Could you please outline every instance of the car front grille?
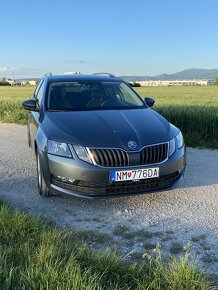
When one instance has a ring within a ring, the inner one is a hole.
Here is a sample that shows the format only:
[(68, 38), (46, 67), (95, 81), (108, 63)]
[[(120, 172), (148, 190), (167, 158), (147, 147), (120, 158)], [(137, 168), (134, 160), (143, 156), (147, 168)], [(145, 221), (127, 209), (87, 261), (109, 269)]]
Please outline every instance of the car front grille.
[(141, 150), (141, 156), (140, 161), (141, 159), (141, 164), (146, 164), (159, 163), (163, 161), (167, 158), (168, 148), (168, 143), (162, 143), (164, 144), (160, 144), (152, 146), (145, 147), (145, 148)]
[(96, 164), (101, 166), (108, 167), (113, 167), (128, 166), (129, 164), (129, 160), (128, 153), (120, 149), (89, 149), (93, 157)]
[(62, 188), (71, 190), (79, 193), (83, 193), (91, 196), (112, 195), (142, 193), (144, 192), (165, 189), (171, 187), (180, 177), (182, 173), (176, 172), (162, 176), (158, 178), (154, 178), (136, 181), (131, 181), (115, 182), (111, 184), (109, 183), (100, 183), (85, 181), (76, 180), (72, 185), (72, 183), (64, 182), (58, 180), (52, 175), (51, 183)]
[(150, 164), (159, 163), (163, 161), (167, 158), (168, 150), (168, 143), (162, 143), (164, 144), (153, 145), (145, 147), (139, 152), (127, 152), (121, 149), (100, 149), (88, 148), (96, 164), (105, 167), (118, 167), (136, 165), (143, 165)]

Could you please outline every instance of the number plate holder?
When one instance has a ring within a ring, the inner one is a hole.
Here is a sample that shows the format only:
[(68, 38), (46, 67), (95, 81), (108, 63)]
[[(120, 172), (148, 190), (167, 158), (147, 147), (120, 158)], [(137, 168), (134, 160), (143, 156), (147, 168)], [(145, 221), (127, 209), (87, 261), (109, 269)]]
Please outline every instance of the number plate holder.
[(115, 182), (126, 181), (140, 180), (145, 179), (154, 178), (158, 178), (159, 176), (159, 168), (157, 167), (153, 168), (140, 168), (128, 170), (115, 171), (111, 171), (110, 173), (110, 177), (109, 178), (111, 183)]

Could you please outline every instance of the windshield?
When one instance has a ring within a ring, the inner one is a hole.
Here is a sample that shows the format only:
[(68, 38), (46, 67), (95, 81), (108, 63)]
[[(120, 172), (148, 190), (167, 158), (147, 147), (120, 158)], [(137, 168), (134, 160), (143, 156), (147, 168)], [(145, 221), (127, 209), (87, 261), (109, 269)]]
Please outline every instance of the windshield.
[(132, 90), (123, 82), (98, 82), (56, 82), (50, 83), (48, 92), (47, 103), (47, 108), (50, 110), (72, 111), (77, 110), (93, 110), (116, 109), (124, 109), (144, 107), (145, 105), (143, 101), (138, 97), (136, 93)]

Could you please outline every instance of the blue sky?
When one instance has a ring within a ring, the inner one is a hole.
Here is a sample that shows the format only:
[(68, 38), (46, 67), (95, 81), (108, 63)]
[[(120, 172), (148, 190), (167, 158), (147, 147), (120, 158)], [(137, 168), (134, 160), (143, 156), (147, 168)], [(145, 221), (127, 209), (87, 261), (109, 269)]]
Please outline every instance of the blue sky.
[(0, 22), (1, 26), (0, 41), (0, 76), (12, 76), (14, 71), (15, 77), (38, 77), (47, 72), (61, 73), (67, 71), (79, 71), (83, 73), (87, 73), (107, 71), (119, 75), (154, 75), (164, 73), (172, 73), (189, 68), (218, 68), (218, 0), (149, 0), (137, 0), (133, 1), (113, 0), (109, 1), (99, 0), (52, 0), (1, 0), (0, 5)]

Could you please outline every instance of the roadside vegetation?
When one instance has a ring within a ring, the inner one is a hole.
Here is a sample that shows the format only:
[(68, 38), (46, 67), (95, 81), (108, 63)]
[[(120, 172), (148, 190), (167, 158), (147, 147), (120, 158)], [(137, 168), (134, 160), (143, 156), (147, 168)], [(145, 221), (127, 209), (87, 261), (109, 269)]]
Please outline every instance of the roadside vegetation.
[(142, 98), (148, 96), (153, 97), (156, 101), (154, 108), (156, 110), (161, 114), (169, 121), (181, 129), (185, 138), (186, 145), (193, 147), (199, 147), (218, 148), (218, 86), (181, 86), (177, 87), (174, 86), (170, 87), (148, 87), (134, 88)]
[(3, 122), (10, 123), (25, 124), (26, 122), (26, 113), (22, 108), (20, 103), (24, 100), (32, 97), (35, 87), (13, 86), (0, 86), (0, 121)]
[(158, 246), (153, 255), (149, 254), (144, 254), (144, 264), (134, 264), (126, 261), (122, 258), (117, 256), (107, 249), (102, 253), (89, 249), (81, 240), (76, 233), (68, 229), (61, 230), (42, 218), (33, 217), (26, 213), (11, 210), (6, 204), (0, 203), (0, 289), (62, 289), (66, 290), (71, 289), (89, 290), (106, 289), (116, 290), (139, 289), (162, 290), (167, 289), (188, 290), (186, 289), (199, 290), (216, 289), (209, 285), (208, 279), (194, 265), (189, 263), (188, 253), (179, 259), (170, 257), (168, 262), (164, 264), (161, 259), (161, 255)]
[[(209, 86), (205, 87), (201, 86), (181, 86), (179, 87), (144, 87), (134, 88), (142, 98), (149, 96), (155, 98), (156, 102), (154, 108), (171, 122), (180, 128), (184, 134), (186, 145), (194, 147), (199, 147), (218, 148), (218, 86)], [(26, 120), (26, 112), (22, 109), (20, 104), (23, 100), (31, 97), (35, 87), (1, 87), (0, 89), (0, 121), (21, 124), (25, 124)]]

